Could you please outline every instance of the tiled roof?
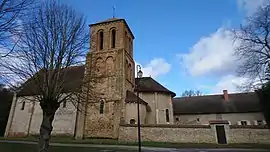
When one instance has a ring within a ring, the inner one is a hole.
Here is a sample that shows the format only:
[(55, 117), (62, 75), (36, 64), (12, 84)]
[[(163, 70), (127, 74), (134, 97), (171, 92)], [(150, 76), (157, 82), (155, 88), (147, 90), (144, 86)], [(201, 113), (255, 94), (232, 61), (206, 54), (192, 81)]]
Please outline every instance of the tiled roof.
[(128, 90), (126, 92), (126, 97), (125, 101), (128, 103), (137, 103), (138, 99), (139, 101), (139, 103), (142, 104), (146, 105), (149, 104), (142, 99), (137, 97), (137, 95), (136, 95), (132, 92)]
[[(188, 97), (177, 97), (172, 99), (174, 114), (199, 114), (220, 113), (253, 112), (257, 112), (261, 111), (260, 107), (259, 100), (255, 92), (251, 92), (247, 93), (241, 93), (229, 94), (229, 101), (224, 101), (223, 94), (217, 95), (211, 95)], [(84, 66), (73, 66), (75, 67), (70, 67), (65, 70), (68, 70), (65, 80), (63, 92), (78, 91), (81, 87), (84, 74)], [(156, 92), (169, 93), (174, 97), (176, 94), (169, 90), (150, 77), (144, 77), (139, 79), (135, 79), (137, 84), (139, 80), (139, 87), (135, 88), (142, 92)], [(39, 94), (39, 90), (32, 79), (29, 79), (26, 83), (22, 85), (21, 89), (18, 93), (18, 96), (29, 96)], [(137, 102), (137, 96), (133, 93), (127, 90), (127, 95), (126, 102)], [(140, 98), (139, 98), (141, 104), (148, 104)]]
[[(63, 86), (63, 93), (77, 91), (79, 91), (81, 87), (84, 74), (84, 72), (85, 66), (71, 66), (73, 67), (68, 67), (65, 72), (65, 74)], [(35, 82), (33, 78), (31, 80), (31, 78), (25, 82), (21, 87), (21, 88), (18, 93), (18, 96), (28, 96), (40, 94), (40, 90), (36, 84), (36, 80)], [(43, 80), (42, 71), (41, 69), (41, 71), (36, 74), (36, 75), (40, 75), (38, 79)]]
[(176, 94), (173, 92), (169, 90), (153, 79), (154, 78), (148, 77), (143, 77), (141, 78), (136, 78), (135, 80), (135, 84), (139, 84), (137, 85), (139, 86), (134, 89), (137, 90), (141, 92), (159, 92), (168, 93), (172, 95), (173, 98)]
[(192, 97), (181, 97), (173, 98), (172, 102), (173, 102), (174, 115), (175, 114), (199, 114), (220, 113), (238, 113), (253, 112), (257, 112), (261, 111), (260, 107), (259, 100), (255, 92), (251, 92), (247, 93), (240, 93), (228, 94), (229, 96), (229, 101), (225, 101), (223, 97), (223, 94), (217, 95), (196, 96)]

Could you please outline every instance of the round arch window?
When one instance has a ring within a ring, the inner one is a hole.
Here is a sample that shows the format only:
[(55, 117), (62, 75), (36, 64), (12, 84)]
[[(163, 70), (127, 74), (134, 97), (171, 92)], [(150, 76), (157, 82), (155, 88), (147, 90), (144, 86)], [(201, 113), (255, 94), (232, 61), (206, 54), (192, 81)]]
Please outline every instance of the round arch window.
[(135, 124), (136, 122), (136, 120), (134, 119), (130, 119), (130, 124)]

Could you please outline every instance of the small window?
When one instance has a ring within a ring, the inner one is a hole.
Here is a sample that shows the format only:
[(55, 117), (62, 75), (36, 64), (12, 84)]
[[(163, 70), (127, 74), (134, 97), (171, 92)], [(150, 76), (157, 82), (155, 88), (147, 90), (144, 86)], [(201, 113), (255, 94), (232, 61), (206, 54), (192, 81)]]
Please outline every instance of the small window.
[(130, 80), (133, 80), (131, 78), (132, 74), (131, 71), (132, 73), (131, 64), (128, 64), (128, 72), (127, 70), (128, 74), (128, 80), (132, 81)]
[(130, 37), (129, 40), (129, 50), (131, 53), (132, 47), (132, 43), (130, 42), (132, 42)]
[(263, 120), (257, 120), (257, 124), (260, 125), (264, 125)]
[(128, 41), (128, 35), (126, 30), (125, 33), (125, 47), (127, 50), (129, 46)]
[(247, 121), (241, 121), (241, 125), (247, 125)]
[(166, 109), (166, 122), (169, 122), (169, 109)]
[(130, 119), (130, 124), (135, 124), (136, 122), (136, 120), (134, 119)]
[(103, 50), (103, 40), (104, 36), (103, 31), (100, 31), (99, 34), (99, 46), (100, 50)]
[(25, 104), (25, 100), (24, 102), (23, 100), (22, 105), (20, 110), (24, 110)]
[(63, 108), (66, 108), (66, 101), (63, 101)]
[(116, 38), (116, 31), (114, 28), (111, 32), (111, 48), (115, 48)]
[(196, 119), (199, 123), (200, 119), (199, 118)]
[(178, 122), (179, 120), (179, 118), (177, 116), (175, 120)]
[(104, 112), (104, 100), (101, 100), (100, 105), (100, 114), (103, 114)]

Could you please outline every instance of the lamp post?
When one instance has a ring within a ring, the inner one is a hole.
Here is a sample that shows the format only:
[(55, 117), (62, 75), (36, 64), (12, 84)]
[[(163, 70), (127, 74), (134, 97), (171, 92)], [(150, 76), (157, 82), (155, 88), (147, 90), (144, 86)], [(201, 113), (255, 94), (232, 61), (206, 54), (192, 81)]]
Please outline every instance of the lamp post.
[(137, 120), (138, 128), (138, 144), (139, 152), (141, 152), (141, 142), (140, 127), (140, 110), (139, 105), (140, 107), (139, 100), (139, 88), (138, 90), (140, 78), (142, 78), (143, 73), (141, 69), (141, 66), (139, 65), (137, 65), (136, 69), (137, 75), (137, 79), (138, 77), (136, 86), (137, 90), (136, 89), (137, 93), (137, 107), (138, 121)]

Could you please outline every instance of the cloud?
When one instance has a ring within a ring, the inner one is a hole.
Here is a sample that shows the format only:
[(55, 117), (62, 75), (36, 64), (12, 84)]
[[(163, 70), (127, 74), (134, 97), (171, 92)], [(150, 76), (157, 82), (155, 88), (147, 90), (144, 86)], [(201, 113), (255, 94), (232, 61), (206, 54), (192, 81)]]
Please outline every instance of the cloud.
[(233, 55), (234, 49), (237, 45), (237, 42), (233, 42), (233, 38), (231, 32), (223, 28), (220, 28), (214, 33), (206, 37), (201, 38), (190, 50), (188, 53), (182, 54), (178, 54), (178, 57), (180, 57), (181, 63), (182, 66), (187, 69), (187, 72), (193, 76), (201, 76), (210, 74), (212, 75), (221, 76), (225, 74), (232, 73), (230, 72), (235, 71), (235, 67), (236, 59)]
[[(202, 82), (196, 87), (202, 90), (207, 90), (212, 93), (222, 93), (222, 90), (226, 89), (230, 92), (237, 92), (242, 91), (240, 87), (249, 84), (255, 85), (259, 84), (257, 80), (252, 80), (248, 78), (244, 77), (240, 77), (236, 76), (236, 69), (242, 61), (236, 59), (234, 55), (234, 51), (239, 45), (238, 41), (233, 41), (233, 34), (223, 26), (215, 32), (207, 36), (203, 37), (196, 43), (191, 47), (187, 53), (178, 54), (182, 68), (181, 70), (185, 69), (186, 72), (194, 78), (205, 78), (214, 79), (218, 81), (213, 85)], [(242, 10), (244, 10), (247, 16), (251, 15), (261, 6), (270, 0), (237, 0), (238, 7)]]
[[(152, 60), (151, 59), (150, 63), (146, 64), (147, 65), (142, 65), (139, 63), (135, 62), (136, 67), (138, 65), (140, 65), (142, 67), (143, 75), (144, 77), (148, 77), (150, 76), (154, 78), (157, 78), (158, 76), (167, 74), (171, 69), (171, 65), (164, 60), (166, 59), (160, 58), (156, 58)], [(136, 69), (135, 71), (135, 77), (136, 75)]]
[(243, 10), (248, 14), (246, 15), (250, 15), (256, 12), (257, 8), (263, 5), (267, 2), (269, 2), (269, 0), (237, 0), (238, 7)]
[(217, 82), (215, 86), (213, 86), (211, 91), (214, 93), (221, 93), (223, 89), (224, 90), (228, 90), (228, 92), (233, 93), (237, 93), (235, 92), (243, 91), (238, 87), (242, 86), (247, 83), (248, 79), (249, 78), (238, 77), (234, 75), (228, 75), (221, 77), (221, 78), (218, 83)]

